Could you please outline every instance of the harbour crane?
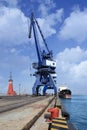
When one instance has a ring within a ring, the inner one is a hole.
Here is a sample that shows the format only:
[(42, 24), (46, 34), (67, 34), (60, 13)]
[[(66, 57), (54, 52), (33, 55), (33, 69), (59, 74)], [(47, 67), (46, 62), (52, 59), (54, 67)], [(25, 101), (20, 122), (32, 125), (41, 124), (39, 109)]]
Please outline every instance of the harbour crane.
[[(33, 95), (37, 95), (38, 97), (39, 93), (39, 90), (42, 85), (43, 87), (43, 95), (46, 95), (46, 90), (49, 89), (54, 89), (54, 93), (57, 94), (56, 81), (56, 76), (57, 76), (55, 71), (56, 67), (56, 63), (53, 59), (53, 56), (52, 51), (50, 51), (48, 47), (45, 39), (43, 35), (37, 20), (35, 17), (33, 12), (32, 11), (30, 19), (30, 23), (29, 38), (31, 38), (31, 34), (33, 29), (33, 32), (35, 43), (36, 50), (38, 59), (38, 62), (37, 63), (33, 63), (32, 65), (35, 70), (36, 70), (34, 74), (34, 75), (36, 78), (36, 80), (32, 89), (32, 93)], [(41, 51), (41, 47), (39, 46), (41, 46), (39, 42), (38, 37), (37, 28), (38, 30), (39, 31), (42, 38), (43, 42), (45, 46), (45, 49)]]

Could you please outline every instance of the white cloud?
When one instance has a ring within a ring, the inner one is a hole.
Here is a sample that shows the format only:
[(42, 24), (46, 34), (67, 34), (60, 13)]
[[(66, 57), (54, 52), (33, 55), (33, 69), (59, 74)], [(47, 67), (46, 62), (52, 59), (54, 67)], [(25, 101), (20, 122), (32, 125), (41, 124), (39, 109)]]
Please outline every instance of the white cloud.
[[(58, 53), (56, 58), (57, 62), (57, 66), (58, 80), (58, 84), (62, 85), (60, 84), (66, 83), (72, 90), (74, 94), (85, 94), (87, 93), (87, 87), (86, 89), (87, 79), (87, 50), (85, 50), (81, 49), (78, 45), (78, 47), (69, 49), (70, 48), (66, 48), (63, 52)], [(81, 91), (79, 92), (78, 91), (78, 87), (80, 87)], [(82, 92), (80, 92), (84, 89), (83, 93)]]
[[(26, 18), (22, 11), (16, 8), (11, 8), (3, 7), (3, 5), (0, 9), (0, 44), (2, 44), (3, 42), (3, 44), (12, 46), (14, 45), (18, 45), (29, 42), (28, 35), (29, 31), (28, 33), (29, 28), (28, 30), (28, 25), (27, 16)], [(56, 29), (53, 27), (60, 22), (61, 22), (63, 14), (63, 9), (59, 9), (61, 10), (57, 10), (56, 13), (52, 13), (51, 15), (48, 15), (44, 18), (37, 18), (38, 22), (45, 37), (48, 37), (56, 33)], [(32, 39), (31, 41), (33, 41)]]
[(71, 64), (74, 63), (80, 63), (82, 59), (83, 60), (86, 60), (87, 58), (87, 50), (82, 49), (78, 46), (75, 48), (70, 48), (72, 49), (67, 48), (66, 47), (64, 51), (59, 53), (57, 57), (61, 62), (61, 58), (62, 60), (62, 61), (66, 62), (67, 64), (67, 62)]
[(57, 23), (62, 21), (62, 19), (64, 12), (62, 7), (61, 9), (57, 10), (55, 11), (57, 12), (52, 13), (46, 17), (46, 19), (47, 23), (48, 23), (52, 26), (56, 25), (54, 24), (59, 24)]
[(49, 15), (44, 18), (39, 18), (37, 19), (42, 31), (43, 31), (43, 32), (46, 38), (47, 37), (48, 37), (56, 33), (56, 29), (53, 27), (56, 25), (60, 22), (62, 21), (63, 11), (63, 9), (58, 9), (60, 10), (56, 10), (56, 13), (53, 13)]
[(28, 32), (27, 19), (24, 15), (19, 9), (15, 8), (11, 8), (1, 7), (0, 10), (0, 44), (3, 44), (1, 43), (9, 45), (15, 45), (13, 44), (17, 45), (25, 42), (29, 39), (27, 38), (28, 36)]
[(45, 37), (48, 37), (56, 33), (56, 30), (51, 26), (50, 25), (50, 24), (46, 22), (46, 19), (38, 18), (38, 22), (43, 33)]
[(71, 68), (71, 73), (73, 73), (76, 79), (77, 78), (82, 78), (86, 77), (87, 79), (87, 60), (83, 61), (79, 64), (74, 65), (72, 69)]
[(39, 12), (40, 10), (43, 17), (44, 17), (48, 15), (48, 8), (43, 4), (42, 3), (39, 7)]
[(55, 4), (54, 1), (50, 0), (44, 0), (44, 2), (40, 1), (39, 9), (38, 9), (40, 12), (42, 16), (42, 17), (46, 17), (49, 13), (50, 10), (54, 8), (55, 8)]
[(73, 40), (79, 43), (81, 43), (87, 40), (87, 34), (86, 36), (87, 32), (87, 9), (86, 9), (82, 11), (79, 9), (75, 9), (70, 15), (70, 16), (66, 18), (63, 25), (60, 30), (59, 34), (59, 38), (63, 39), (64, 40)]
[(54, 26), (58, 24), (62, 21), (62, 18), (64, 13), (63, 8), (59, 9), (58, 8), (55, 12), (51, 13), (50, 13), (52, 9), (54, 9), (56, 6), (55, 2), (52, 0), (47, 0), (41, 1), (43, 0), (38, 0), (38, 1), (40, 5), (39, 4), (39, 9), (38, 9), (40, 13), (42, 18), (38, 18), (39, 26), (40, 24), (41, 30), (42, 30), (45, 37), (48, 37), (54, 34), (56, 34), (56, 28)]

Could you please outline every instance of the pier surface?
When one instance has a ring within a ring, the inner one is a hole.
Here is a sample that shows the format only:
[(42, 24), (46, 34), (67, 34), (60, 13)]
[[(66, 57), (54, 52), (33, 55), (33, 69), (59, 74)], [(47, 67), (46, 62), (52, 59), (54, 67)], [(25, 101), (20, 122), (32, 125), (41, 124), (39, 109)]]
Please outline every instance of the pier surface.
[[(47, 106), (49, 102), (53, 97), (49, 97), (44, 99), (43, 100), (32, 103), (28, 105), (28, 104), (19, 108), (17, 108), (13, 110), (1, 113), (0, 114), (0, 129), (3, 130), (23, 130), (32, 119), (41, 111)], [(45, 120), (43, 117), (43, 122), (45, 122)], [(3, 101), (2, 103), (4, 105), (5, 105)], [(47, 126), (47, 123), (46, 124)]]

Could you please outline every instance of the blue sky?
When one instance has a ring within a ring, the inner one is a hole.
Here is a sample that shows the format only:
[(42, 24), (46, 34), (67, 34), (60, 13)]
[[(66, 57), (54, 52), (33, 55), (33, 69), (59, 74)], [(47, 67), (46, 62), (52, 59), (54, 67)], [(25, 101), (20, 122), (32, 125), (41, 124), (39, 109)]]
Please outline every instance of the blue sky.
[[(19, 89), (19, 84), (21, 84), (21, 93), (31, 93), (33, 84), (34, 84), (35, 78), (29, 75), (32, 73), (34, 73), (34, 71), (31, 67), (32, 63), (33, 62), (37, 61), (36, 51), (33, 36), (33, 34), (31, 39), (28, 39), (29, 21), (30, 23), (29, 18), (32, 10), (34, 10), (36, 16), (39, 24), (47, 42), (48, 46), (50, 50), (53, 50), (54, 58), (57, 62), (57, 66), (56, 71), (58, 76), (57, 79), (57, 89), (60, 85), (65, 84), (72, 90), (73, 94), (87, 94), (87, 2), (82, 0), (36, 0), (0, 0), (0, 93), (7, 93), (9, 75), (12, 71), (14, 88), (18, 93)], [(40, 36), (39, 38), (39, 39), (41, 46), (42, 50), (43, 49), (43, 45), (42, 44)]]

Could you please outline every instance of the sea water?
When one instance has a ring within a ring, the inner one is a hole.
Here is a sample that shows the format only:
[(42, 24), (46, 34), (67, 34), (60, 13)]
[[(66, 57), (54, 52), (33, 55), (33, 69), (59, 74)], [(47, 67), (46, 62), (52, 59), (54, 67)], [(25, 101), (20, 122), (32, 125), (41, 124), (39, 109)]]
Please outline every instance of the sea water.
[(72, 96), (72, 99), (62, 99), (63, 104), (65, 107), (67, 111), (70, 115), (70, 121), (76, 126), (77, 130), (87, 130), (87, 96)]

